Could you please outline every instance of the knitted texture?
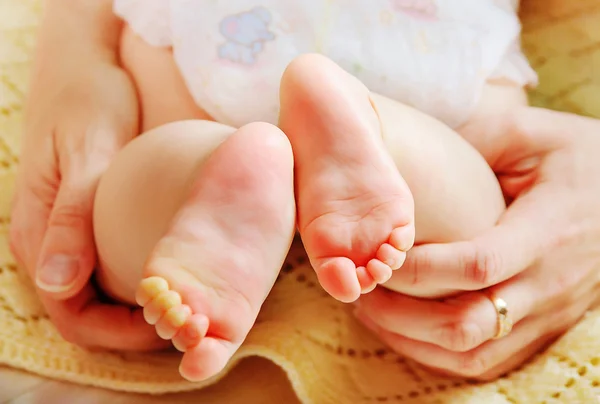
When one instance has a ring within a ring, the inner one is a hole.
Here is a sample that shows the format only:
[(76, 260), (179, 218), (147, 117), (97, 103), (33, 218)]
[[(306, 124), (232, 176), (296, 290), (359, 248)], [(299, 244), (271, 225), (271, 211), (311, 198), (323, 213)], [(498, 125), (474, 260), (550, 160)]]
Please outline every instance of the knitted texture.
[[(387, 349), (352, 319), (349, 306), (336, 302), (322, 291), (300, 246), (296, 243), (252, 331), (227, 372), (242, 358), (252, 356), (266, 358), (283, 368), (299, 401), (309, 403), (480, 403), (597, 403), (600, 390), (600, 311), (591, 312), (574, 328), (548, 349), (519, 370), (493, 383), (473, 384), (430, 375), (418, 366)], [(219, 389), (229, 389), (217, 378), (206, 383), (192, 384), (181, 379), (177, 371), (180, 354), (175, 352), (144, 354), (87, 352), (62, 340), (44, 312), (26, 275), (17, 267), (8, 247), (9, 209), (19, 157), (23, 104), (41, 4), (38, 0), (0, 0), (0, 363), (57, 379), (123, 391), (161, 393), (200, 389), (212, 383), (210, 400), (203, 401), (199, 392), (198, 402), (218, 402)], [(600, 70), (594, 71), (600, 64), (600, 3), (596, 0), (525, 0), (521, 11), (524, 23), (523, 47), (540, 75), (541, 85), (531, 96), (532, 102), (537, 105), (600, 117)], [(280, 379), (270, 378), (264, 360), (253, 359), (236, 368), (236, 387), (247, 403), (264, 402), (252, 395), (269, 390), (273, 402), (290, 402), (284, 390), (290, 388)]]

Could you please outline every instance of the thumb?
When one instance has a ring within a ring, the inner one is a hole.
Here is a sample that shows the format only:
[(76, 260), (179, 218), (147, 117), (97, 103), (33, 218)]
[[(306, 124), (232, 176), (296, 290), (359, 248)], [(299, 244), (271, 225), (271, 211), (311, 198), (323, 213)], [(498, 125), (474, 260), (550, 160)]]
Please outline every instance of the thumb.
[(547, 184), (540, 184), (514, 201), (495, 227), (483, 234), (471, 240), (444, 244), (427, 244), (413, 247), (408, 253), (406, 262), (400, 270), (395, 272), (391, 280), (386, 285), (393, 289), (395, 285), (404, 289), (411, 286), (423, 288), (462, 290), (479, 290), (501, 282), (525, 270), (541, 258), (548, 249), (555, 245), (560, 229), (565, 228), (561, 223), (563, 216), (556, 211), (558, 206), (562, 206), (555, 193), (550, 191)]
[(61, 165), (63, 170), (61, 183), (49, 217), (40, 255), (36, 270), (36, 284), (40, 289), (55, 294), (55, 298), (65, 299), (78, 294), (88, 281), (94, 269), (96, 262), (96, 254), (93, 230), (93, 206), (96, 191), (100, 177), (108, 167), (111, 159), (107, 154), (98, 155), (92, 152), (87, 154), (79, 153), (67, 156)]
[(522, 166), (524, 162), (530, 162), (533, 158), (538, 158), (564, 145), (565, 132), (573, 132), (574, 123), (581, 120), (571, 114), (528, 106), (502, 113), (492, 118), (488, 117), (474, 119), (459, 129), (460, 135), (472, 145), (485, 159), (495, 172), (502, 171), (508, 168), (513, 169), (517, 165)]
[(78, 184), (63, 182), (60, 187), (53, 207), (49, 217), (36, 272), (36, 284), (40, 289), (55, 294), (60, 298), (68, 298), (78, 294), (89, 279), (94, 267), (96, 258), (92, 226), (92, 211), (95, 183)]

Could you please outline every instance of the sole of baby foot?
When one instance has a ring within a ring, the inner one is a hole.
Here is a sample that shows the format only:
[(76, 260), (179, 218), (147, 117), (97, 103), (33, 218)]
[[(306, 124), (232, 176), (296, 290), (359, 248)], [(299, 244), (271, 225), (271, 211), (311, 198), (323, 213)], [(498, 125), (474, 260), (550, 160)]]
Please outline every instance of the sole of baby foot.
[(343, 302), (351, 302), (389, 279), (393, 271), (401, 267), (408, 251), (414, 243), (414, 202), (411, 192), (384, 146), (378, 114), (371, 101), (368, 89), (359, 81), (327, 58), (319, 55), (308, 54), (299, 57), (290, 64), (282, 77), (280, 94), (281, 106), (279, 125), (289, 138), (294, 152), (298, 211), (298, 227), (308, 255), (323, 288), (335, 298)]
[(144, 278), (138, 287), (136, 302), (143, 307), (146, 321), (153, 325), (161, 338), (170, 339), (175, 347), (184, 353), (179, 370), (183, 377), (191, 381), (205, 380), (221, 372), (245, 339), (255, 321), (261, 306), (273, 286), (291, 244), (295, 228), (295, 210), (293, 176), (293, 156), (289, 142), (280, 130), (269, 124), (255, 123), (241, 128), (223, 143), (206, 161), (192, 181), (188, 200), (175, 217), (167, 233), (154, 249), (144, 269)]

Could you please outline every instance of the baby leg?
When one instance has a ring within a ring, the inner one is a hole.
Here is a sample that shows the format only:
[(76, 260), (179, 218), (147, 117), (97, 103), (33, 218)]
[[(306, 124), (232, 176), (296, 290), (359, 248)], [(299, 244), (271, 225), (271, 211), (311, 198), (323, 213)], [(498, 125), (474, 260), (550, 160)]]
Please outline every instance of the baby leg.
[[(108, 295), (125, 302), (144, 306), (144, 316), (162, 338), (171, 339), (178, 350), (185, 352), (180, 369), (182, 375), (191, 380), (203, 380), (221, 371), (245, 338), (256, 318), (261, 306), (271, 289), (288, 252), (295, 231), (295, 210), (293, 182), (293, 158), (289, 142), (280, 130), (271, 125), (261, 123), (249, 124), (237, 130), (209, 121), (185, 121), (162, 126), (140, 136), (121, 151), (101, 180), (95, 201), (94, 224), (100, 267), (97, 273), (98, 283)], [(187, 219), (174, 225), (173, 217)], [(134, 293), (141, 281), (141, 289)]]
[[(163, 338), (170, 339), (181, 350), (186, 351), (180, 369), (183, 376), (191, 380), (205, 379), (220, 371), (245, 338), (274, 282), (289, 248), (294, 231), (295, 205), (293, 194), (293, 159), (289, 143), (280, 130), (271, 125), (256, 123), (237, 129), (200, 119), (211, 119), (192, 101), (169, 50), (150, 47), (125, 28), (121, 49), (121, 60), (137, 85), (142, 109), (142, 125), (146, 132), (122, 150), (102, 179), (96, 194), (94, 224), (100, 267), (97, 273), (98, 282), (107, 294), (126, 303), (135, 304), (139, 284), (138, 302), (143, 305), (146, 319)], [(176, 216), (186, 220), (173, 221)]]
[(210, 116), (196, 104), (188, 90), (172, 55), (171, 49), (151, 46), (135, 34), (130, 27), (126, 25), (123, 30), (120, 43), (120, 60), (123, 67), (128, 71), (134, 82), (137, 90), (140, 107), (140, 126), (144, 132), (170, 122), (193, 119), (212, 120)]
[[(390, 278), (392, 270), (400, 267), (413, 240), (411, 228), (416, 225), (416, 242), (447, 242), (470, 238), (492, 226), (504, 210), (504, 198), (494, 174), (480, 155), (457, 134), (436, 120), (402, 104), (369, 92), (363, 84), (329, 60), (319, 55), (303, 55), (291, 63), (282, 78), (280, 126), (292, 143), (296, 166), (298, 227), (312, 264), (324, 288), (341, 301), (352, 301)], [(415, 200), (415, 223), (406, 209), (412, 201), (401, 177), (405, 179)], [(411, 290), (402, 292), (419, 295), (436, 295), (446, 291), (427, 291)]]
[[(478, 104), (468, 120), (460, 127), (456, 129), (459, 134), (482, 154), (493, 161), (497, 156), (498, 151), (503, 149), (505, 137), (502, 130), (493, 130), (496, 129), (488, 124), (500, 117), (506, 115), (518, 108), (528, 105), (528, 99), (526, 91), (524, 87), (518, 83), (505, 79), (492, 79), (487, 82), (484, 88)], [(485, 128), (485, 137), (481, 132), (482, 128)]]

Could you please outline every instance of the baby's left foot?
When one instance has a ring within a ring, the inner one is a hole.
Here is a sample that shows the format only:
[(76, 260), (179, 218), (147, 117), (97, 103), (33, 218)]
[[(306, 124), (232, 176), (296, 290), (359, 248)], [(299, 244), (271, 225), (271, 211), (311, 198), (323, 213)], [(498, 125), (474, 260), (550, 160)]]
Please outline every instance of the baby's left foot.
[(390, 278), (393, 270), (400, 268), (414, 241), (414, 205), (411, 192), (384, 146), (379, 118), (371, 102), (368, 88), (325, 57), (317, 55), (303, 55), (288, 65), (281, 82), (281, 109), (279, 125), (290, 140), (294, 154), (296, 170), (298, 225), (308, 255), (322, 286), (334, 297), (343, 302), (351, 302)]
[(295, 230), (295, 206), (293, 192), (293, 157), (289, 142), (280, 130), (270, 124), (254, 123), (240, 128), (219, 146), (204, 163), (191, 185), (187, 203), (179, 209), (178, 218), (154, 249), (144, 270), (144, 276), (136, 295), (136, 302), (144, 308), (144, 316), (147, 322), (153, 325), (161, 338), (171, 339), (176, 348), (184, 353), (180, 367), (180, 374), (191, 381), (203, 380), (214, 376), (224, 368), (248, 334), (264, 301), (272, 287), (288, 252)]

